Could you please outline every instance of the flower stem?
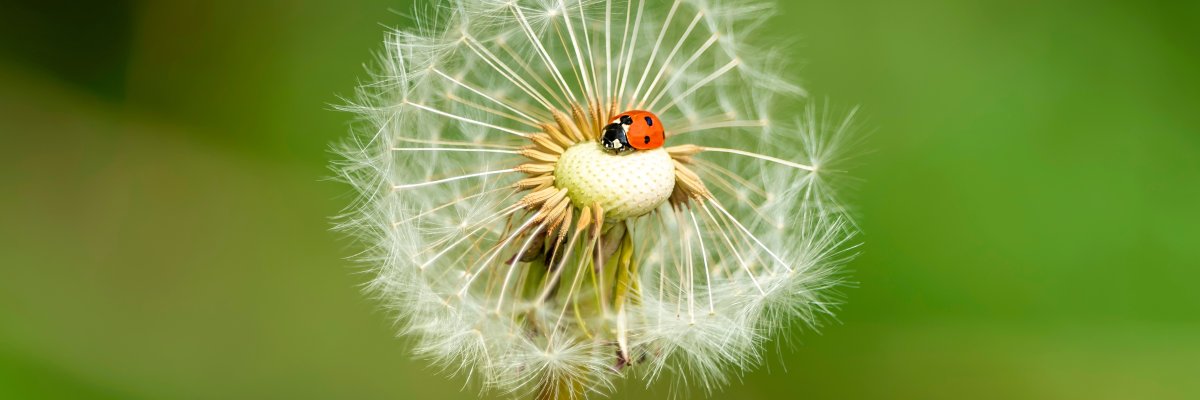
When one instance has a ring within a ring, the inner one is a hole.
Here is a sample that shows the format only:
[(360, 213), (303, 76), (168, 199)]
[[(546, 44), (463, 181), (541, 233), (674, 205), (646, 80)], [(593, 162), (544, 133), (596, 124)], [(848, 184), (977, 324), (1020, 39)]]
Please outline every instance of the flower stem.
[(627, 332), (627, 316), (625, 310), (625, 305), (629, 292), (635, 281), (636, 266), (633, 260), (634, 244), (627, 228), (617, 252), (617, 268), (615, 276), (613, 306), (617, 313), (617, 337), (620, 354), (620, 360), (622, 364), (628, 364), (630, 360)]

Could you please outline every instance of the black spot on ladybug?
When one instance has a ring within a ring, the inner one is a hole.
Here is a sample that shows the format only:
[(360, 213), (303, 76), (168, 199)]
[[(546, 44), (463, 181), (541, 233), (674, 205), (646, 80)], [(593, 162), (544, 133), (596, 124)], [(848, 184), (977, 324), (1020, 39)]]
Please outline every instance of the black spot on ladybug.
[(649, 136), (644, 136), (644, 144), (649, 144), (649, 143), (651, 139)]
[(654, 125), (652, 119), (648, 116), (644, 118), (647, 124), (647, 125), (652, 127)]
[(632, 125), (633, 121), (631, 117), (627, 115), (623, 115), (619, 117), (622, 125)]

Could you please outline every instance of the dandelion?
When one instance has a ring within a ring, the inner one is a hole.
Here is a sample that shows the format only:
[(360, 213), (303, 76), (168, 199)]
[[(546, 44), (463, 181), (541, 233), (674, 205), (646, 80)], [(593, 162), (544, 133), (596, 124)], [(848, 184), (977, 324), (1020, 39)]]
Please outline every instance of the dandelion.
[(848, 259), (853, 227), (829, 184), (841, 179), (835, 166), (850, 119), (834, 121), (811, 105), (798, 107), (806, 92), (785, 78), (775, 51), (754, 46), (755, 30), (771, 11), (771, 4), (751, 1), (677, 0), (668, 5), (642, 0), (455, 0), (419, 13), (416, 30), (390, 34), (373, 82), (362, 86), (349, 109), (360, 116), (362, 131), (343, 147), (338, 172), (362, 194), (340, 224), (363, 238), (370, 249), (361, 255), (374, 274), (368, 289), (396, 312), (405, 334), (415, 339), (415, 352), (492, 390), (528, 399), (577, 399), (610, 391), (616, 378), (629, 377), (651, 382), (669, 376), (681, 387), (715, 388), (763, 360), (762, 345), (791, 320), (815, 327), (835, 303), (830, 289), (839, 283), (834, 269)]

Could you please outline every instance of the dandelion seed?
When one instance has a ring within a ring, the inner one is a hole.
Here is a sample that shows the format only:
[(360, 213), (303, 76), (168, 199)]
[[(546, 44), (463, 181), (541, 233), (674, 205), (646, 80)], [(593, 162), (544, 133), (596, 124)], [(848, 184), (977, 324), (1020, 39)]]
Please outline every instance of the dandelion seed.
[(578, 399), (611, 391), (616, 378), (639, 377), (648, 383), (670, 376), (678, 386), (712, 390), (763, 360), (761, 344), (791, 320), (815, 327), (836, 303), (829, 290), (837, 285), (836, 268), (851, 257), (853, 225), (831, 188), (848, 120), (833, 123), (813, 105), (795, 106), (804, 91), (777, 72), (774, 52), (751, 46), (769, 5), (755, 1), (677, 0), (665, 5), (643, 0), (448, 0), (417, 18), (418, 30), (391, 34), (373, 83), (360, 87), (356, 103), (344, 108), (359, 115), (363, 133), (346, 142), (338, 172), (363, 195), (343, 217), (339, 227), (358, 233), (370, 247), (361, 258), (376, 273), (368, 288), (398, 314), (405, 334), (416, 339), (416, 353), (502, 394), (539, 399)]

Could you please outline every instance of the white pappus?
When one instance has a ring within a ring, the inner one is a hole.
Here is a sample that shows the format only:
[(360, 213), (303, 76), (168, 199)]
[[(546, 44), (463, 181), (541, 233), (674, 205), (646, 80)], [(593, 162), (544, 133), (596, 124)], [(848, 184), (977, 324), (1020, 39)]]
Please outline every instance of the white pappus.
[[(415, 29), (391, 33), (371, 80), (345, 108), (358, 116), (357, 133), (338, 149), (343, 158), (333, 168), (362, 195), (339, 220), (339, 227), (355, 234), (367, 248), (359, 257), (373, 274), (367, 289), (396, 313), (405, 334), (415, 339), (415, 352), (490, 389), (528, 399), (575, 399), (612, 390), (614, 378), (629, 376), (651, 382), (668, 375), (683, 387), (713, 389), (763, 360), (763, 343), (791, 320), (815, 327), (836, 303), (832, 289), (841, 283), (836, 270), (852, 256), (854, 224), (830, 184), (844, 179), (833, 166), (844, 148), (851, 118), (832, 120), (807, 100), (805, 91), (790, 81), (778, 51), (756, 45), (756, 33), (773, 6), (760, 1), (682, 0), (671, 2), (636, 0), (448, 0), (419, 12)], [(625, 110), (648, 110), (661, 119), (667, 141), (662, 146), (613, 154), (598, 144), (603, 127)]]

